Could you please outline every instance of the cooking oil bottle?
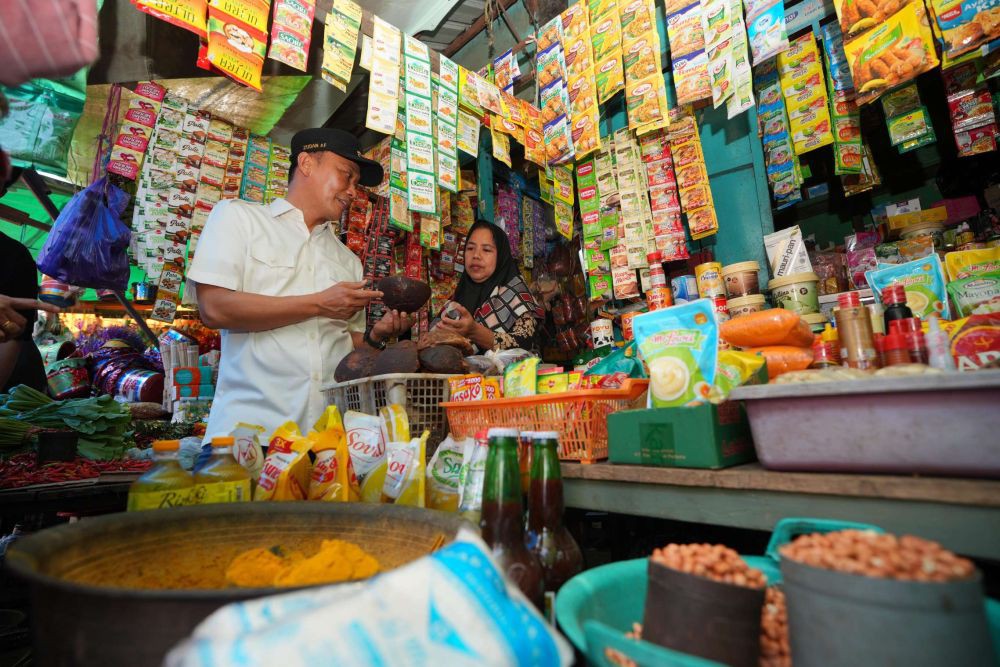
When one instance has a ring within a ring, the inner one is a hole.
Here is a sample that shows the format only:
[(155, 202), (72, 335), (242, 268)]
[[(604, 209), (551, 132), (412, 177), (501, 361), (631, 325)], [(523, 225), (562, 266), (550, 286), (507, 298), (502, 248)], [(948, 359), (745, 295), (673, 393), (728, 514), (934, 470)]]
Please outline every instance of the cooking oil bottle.
[(248, 502), (252, 499), (250, 474), (233, 456), (234, 437), (214, 437), (211, 442), (212, 448), (212, 455), (208, 463), (194, 475), (194, 482), (199, 487), (196, 492), (201, 498), (200, 503)]
[(196, 501), (194, 477), (180, 466), (178, 455), (180, 444), (178, 440), (162, 440), (153, 442), (154, 465), (130, 485), (127, 509), (133, 511), (165, 508), (192, 504)]

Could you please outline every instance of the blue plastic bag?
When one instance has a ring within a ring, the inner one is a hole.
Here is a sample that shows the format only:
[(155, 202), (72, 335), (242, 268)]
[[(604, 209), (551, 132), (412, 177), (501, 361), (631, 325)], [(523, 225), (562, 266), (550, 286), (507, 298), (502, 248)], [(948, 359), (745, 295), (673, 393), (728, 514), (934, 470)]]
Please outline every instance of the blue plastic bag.
[(122, 291), (126, 288), (130, 273), (127, 251), (129, 246), (131, 233), (121, 216), (129, 201), (129, 195), (111, 183), (104, 176), (73, 197), (62, 210), (39, 254), (38, 267), (41, 272), (64, 283), (81, 287)]

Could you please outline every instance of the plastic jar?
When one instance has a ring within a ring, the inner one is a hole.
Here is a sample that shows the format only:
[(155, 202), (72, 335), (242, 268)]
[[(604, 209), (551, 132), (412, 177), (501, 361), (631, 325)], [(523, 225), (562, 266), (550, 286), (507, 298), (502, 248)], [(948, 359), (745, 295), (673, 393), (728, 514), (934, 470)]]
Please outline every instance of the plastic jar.
[(732, 298), (727, 301), (727, 305), (731, 317), (736, 317), (764, 310), (766, 307), (766, 300), (763, 294), (755, 294), (743, 297)]
[(703, 298), (712, 298), (725, 295), (725, 289), (721, 272), (722, 268), (721, 264), (717, 262), (706, 262), (695, 267), (695, 274), (699, 296)]
[(932, 236), (935, 251), (940, 250), (944, 248), (944, 240), (943, 236), (944, 228), (943, 224), (936, 222), (922, 222), (904, 228), (900, 233), (900, 238), (903, 240), (913, 239), (921, 236)]
[(796, 313), (800, 315), (805, 315), (819, 312), (818, 289), (819, 278), (815, 273), (809, 272), (780, 277), (769, 281), (768, 288), (771, 292), (773, 305)]
[(747, 261), (728, 265), (722, 268), (721, 274), (723, 278), (727, 295), (731, 299), (760, 293), (758, 277), (760, 267), (757, 261)]
[(698, 288), (695, 276), (689, 274), (675, 277), (671, 279), (671, 287), (674, 303), (679, 304), (686, 303), (698, 299)]
[(815, 334), (821, 334), (829, 321), (825, 315), (821, 313), (814, 313), (801, 316), (801, 319), (805, 321), (810, 327), (811, 331)]

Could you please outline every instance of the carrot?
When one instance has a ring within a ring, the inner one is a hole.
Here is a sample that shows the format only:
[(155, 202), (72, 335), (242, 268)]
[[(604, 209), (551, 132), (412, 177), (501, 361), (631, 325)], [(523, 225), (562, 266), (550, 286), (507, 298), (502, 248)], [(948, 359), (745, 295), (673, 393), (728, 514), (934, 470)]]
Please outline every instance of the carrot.
[(785, 345), (778, 346), (767, 346), (751, 348), (748, 352), (760, 354), (766, 358), (769, 379), (773, 379), (782, 374), (792, 371), (803, 370), (809, 367), (813, 360), (813, 353), (811, 348), (798, 347)]
[(813, 337), (809, 326), (795, 313), (784, 309), (777, 308), (739, 316), (723, 323), (720, 328), (720, 336), (731, 345), (744, 348), (777, 345), (790, 345), (800, 347), (811, 346)]

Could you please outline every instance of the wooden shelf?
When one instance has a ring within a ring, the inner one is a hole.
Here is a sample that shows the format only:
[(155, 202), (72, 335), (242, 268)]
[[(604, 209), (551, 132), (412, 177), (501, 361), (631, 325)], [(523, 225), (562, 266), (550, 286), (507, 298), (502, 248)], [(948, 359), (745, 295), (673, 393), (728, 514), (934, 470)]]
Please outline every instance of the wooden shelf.
[[(73, 314), (103, 314), (126, 315), (125, 309), (121, 304), (116, 301), (82, 301), (69, 308), (63, 309), (62, 313)], [(198, 312), (196, 308), (182, 307), (177, 310), (177, 318), (198, 317)], [(133, 304), (134, 308), (141, 314), (147, 315), (153, 310), (153, 304)]]

